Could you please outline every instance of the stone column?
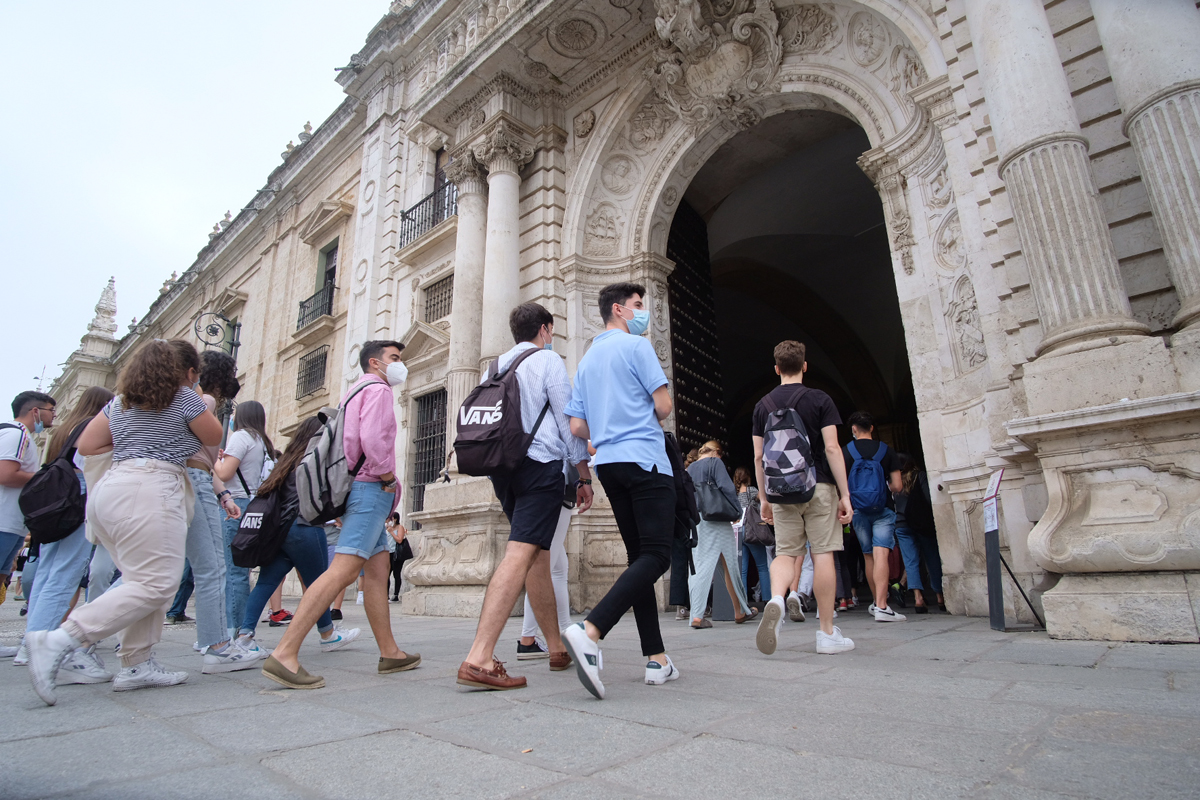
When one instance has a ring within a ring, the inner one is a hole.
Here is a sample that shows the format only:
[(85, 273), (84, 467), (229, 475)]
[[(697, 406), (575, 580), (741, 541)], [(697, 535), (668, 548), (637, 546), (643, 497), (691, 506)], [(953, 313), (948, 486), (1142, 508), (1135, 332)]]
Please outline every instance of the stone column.
[(1093, 12), (1121, 106), (1126, 116), (1124, 131), (1131, 140), (1147, 189), (1181, 307), (1174, 323), (1182, 328), (1200, 324), (1200, 150), (1196, 149), (1200, 138), (1200, 14), (1191, 0), (1092, 0)]
[(514, 132), (511, 127), (501, 121), (473, 149), (476, 159), (488, 168), (488, 189), (486, 248), (484, 257), (482, 327), (480, 362), (481, 370), (491, 360), (510, 349), (513, 344), (508, 322), (510, 312), (519, 302), (520, 290), (519, 193), (520, 182), (519, 170), (533, 158), (534, 148)]
[[(447, 382), (447, 411), (451, 420), (456, 419), (458, 408), (478, 379), (480, 353), (484, 276), (484, 264), (487, 218), (487, 187), (482, 168), (469, 150), (464, 149), (455, 155), (446, 170), (447, 176), (458, 188), (458, 217)], [(447, 436), (447, 449), (452, 448), (454, 427), (452, 421)]]
[(967, 17), (997, 146), (1001, 154), (1000, 174), (1008, 190), (1043, 329), (1038, 356), (1069, 345), (1076, 349), (1110, 341), (1112, 337), (1145, 334), (1149, 329), (1133, 319), (1088, 159), (1086, 139), (1081, 134), (1066, 79), (1042, 3), (1038, 0), (966, 0)]

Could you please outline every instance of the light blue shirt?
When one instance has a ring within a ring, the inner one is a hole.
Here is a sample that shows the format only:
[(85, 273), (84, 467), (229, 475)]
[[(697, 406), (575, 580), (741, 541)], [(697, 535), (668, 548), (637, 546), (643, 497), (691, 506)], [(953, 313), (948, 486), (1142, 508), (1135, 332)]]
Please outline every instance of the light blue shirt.
[(595, 465), (631, 462), (649, 472), (656, 466), (660, 474), (673, 475), (666, 453), (663, 430), (656, 417), (652, 393), (668, 382), (654, 349), (647, 339), (614, 329), (596, 336), (579, 365), (571, 398), (565, 410), (566, 415), (586, 420), (590, 431), (592, 444), (596, 449)]

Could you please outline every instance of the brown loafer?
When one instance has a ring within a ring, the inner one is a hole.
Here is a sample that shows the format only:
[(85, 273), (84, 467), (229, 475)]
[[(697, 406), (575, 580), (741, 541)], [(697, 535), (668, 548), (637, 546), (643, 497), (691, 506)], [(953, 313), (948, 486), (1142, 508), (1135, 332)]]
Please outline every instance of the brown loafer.
[(409, 653), (403, 658), (399, 659), (380, 657), (378, 665), (378, 674), (388, 674), (410, 670), (418, 666), (421, 661), (421, 656), (416, 653)]
[(551, 653), (549, 667), (551, 671), (563, 671), (569, 669), (573, 663), (571, 656), (568, 652), (564, 651), (560, 653)]
[(702, 618), (699, 624), (696, 624), (694, 619), (690, 626), (694, 629), (701, 629), (712, 628), (713, 624), (710, 620), (706, 618)]
[(491, 670), (481, 668), (464, 661), (460, 666), (457, 677), (457, 684), (500, 691), (523, 688), (528, 684), (524, 676), (508, 676), (502, 662), (494, 658)]
[(295, 689), (316, 689), (325, 687), (324, 677), (311, 675), (299, 664), (296, 673), (289, 670), (271, 655), (264, 661), (261, 672), (264, 676), (288, 688)]

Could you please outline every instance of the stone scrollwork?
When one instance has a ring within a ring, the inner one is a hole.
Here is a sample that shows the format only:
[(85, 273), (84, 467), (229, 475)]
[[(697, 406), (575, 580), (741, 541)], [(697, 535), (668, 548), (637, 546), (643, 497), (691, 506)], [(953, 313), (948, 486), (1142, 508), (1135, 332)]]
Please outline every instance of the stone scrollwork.
[(663, 137), (670, 121), (670, 115), (661, 104), (648, 103), (641, 106), (632, 116), (626, 128), (626, 138), (633, 150), (639, 153), (646, 153)]
[(878, 150), (873, 150), (858, 159), (859, 166), (876, 185), (884, 201), (885, 217), (890, 228), (892, 251), (899, 256), (906, 276), (915, 274), (915, 264), (912, 250), (916, 243), (911, 230), (912, 226), (905, 195), (906, 181), (899, 171), (898, 163), (892, 158)]
[(778, 89), (778, 73), (784, 51), (778, 33), (778, 20), (770, 0), (656, 0), (657, 16), (655, 24), (660, 41), (652, 66), (647, 69), (647, 77), (657, 96), (682, 118), (695, 133), (724, 117), (741, 128), (754, 123), (760, 116), (746, 105), (754, 97)]
[(841, 43), (843, 36), (837, 17), (818, 4), (805, 4), (781, 10), (780, 14), (781, 22), (780, 35), (783, 48), (786, 53), (808, 54), (827, 53), (833, 50)]
[(533, 145), (517, 134), (502, 120), (484, 136), (483, 140), (472, 148), (473, 156), (492, 172), (504, 170), (517, 172), (532, 159), (535, 151)]
[(961, 374), (979, 367), (987, 361), (987, 354), (975, 292), (969, 278), (963, 275), (954, 285), (949, 303), (947, 305), (946, 317), (950, 329), (952, 346), (957, 372)]
[(907, 105), (911, 106), (914, 102), (909, 93), (926, 83), (928, 76), (915, 51), (907, 45), (899, 45), (894, 48), (890, 61), (892, 74), (891, 89), (893, 93), (899, 100)]
[(481, 193), (486, 191), (486, 185), (483, 167), (475, 157), (471, 150), (464, 148), (456, 153), (445, 168), (445, 173), (448, 180), (457, 186), (460, 192), (474, 192)]

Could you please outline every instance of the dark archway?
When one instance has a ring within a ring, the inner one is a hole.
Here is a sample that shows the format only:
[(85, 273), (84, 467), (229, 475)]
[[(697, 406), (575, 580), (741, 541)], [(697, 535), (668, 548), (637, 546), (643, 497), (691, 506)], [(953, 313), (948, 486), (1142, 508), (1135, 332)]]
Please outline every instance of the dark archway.
[(845, 419), (854, 410), (867, 410), (875, 417), (880, 438), (921, 458), (915, 400), (880, 197), (855, 161), (870, 145), (864, 132), (848, 118), (822, 111), (796, 111), (777, 115), (725, 142), (697, 174), (674, 217), (667, 252), (677, 265), (669, 283), (679, 436), (686, 447), (712, 437), (728, 443), (730, 467), (751, 463), (750, 418), (754, 404), (779, 381), (773, 371), (773, 346), (785, 338), (799, 339), (809, 348), (807, 383), (830, 394)]

